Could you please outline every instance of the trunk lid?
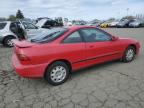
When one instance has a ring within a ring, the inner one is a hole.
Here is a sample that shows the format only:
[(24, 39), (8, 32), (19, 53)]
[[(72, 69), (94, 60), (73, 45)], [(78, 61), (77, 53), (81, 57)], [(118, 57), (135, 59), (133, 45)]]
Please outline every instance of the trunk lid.
[(20, 41), (15, 39), (13, 40), (14, 46), (21, 48), (26, 48), (31, 47), (37, 44), (33, 43), (32, 43), (25, 40)]

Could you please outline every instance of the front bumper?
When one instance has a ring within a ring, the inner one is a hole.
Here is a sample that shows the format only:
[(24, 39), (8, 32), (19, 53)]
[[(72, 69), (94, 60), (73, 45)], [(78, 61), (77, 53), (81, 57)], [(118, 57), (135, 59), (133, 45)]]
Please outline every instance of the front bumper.
[(45, 76), (44, 75), (45, 70), (47, 66), (47, 64), (43, 64), (33, 65), (25, 65), (21, 64), (16, 55), (17, 54), (13, 54), (12, 59), (12, 66), (13, 66), (15, 71), (19, 76), (23, 77), (38, 78)]

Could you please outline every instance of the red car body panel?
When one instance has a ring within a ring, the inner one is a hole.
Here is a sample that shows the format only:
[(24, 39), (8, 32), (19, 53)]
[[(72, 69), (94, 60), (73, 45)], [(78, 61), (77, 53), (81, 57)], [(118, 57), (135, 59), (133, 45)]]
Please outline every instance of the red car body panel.
[[(27, 77), (43, 77), (45, 72), (45, 71), (50, 64), (55, 61), (62, 60), (69, 62), (71, 66), (72, 70), (76, 70), (82, 68), (92, 65), (112, 60), (121, 58), (126, 48), (130, 45), (134, 45), (136, 48), (137, 54), (138, 54), (140, 46), (139, 42), (133, 39), (119, 38), (115, 41), (95, 42), (88, 43), (84, 42), (80, 43), (71, 43), (67, 44), (61, 43), (62, 40), (71, 33), (79, 29), (84, 28), (90, 28), (88, 27), (90, 26), (73, 26), (75, 27), (70, 27), (69, 30), (57, 39), (51, 42), (43, 44), (33, 43), (32, 43), (25, 41), (19, 41), (15, 40), (14, 43), (15, 44), (14, 51), (12, 58), (12, 63), (15, 70), (20, 76)], [(17, 54), (22, 54), (27, 56), (27, 57), (31, 59), (27, 61), (22, 61), (18, 58)], [(94, 27), (90, 27), (91, 28), (96, 28)]]

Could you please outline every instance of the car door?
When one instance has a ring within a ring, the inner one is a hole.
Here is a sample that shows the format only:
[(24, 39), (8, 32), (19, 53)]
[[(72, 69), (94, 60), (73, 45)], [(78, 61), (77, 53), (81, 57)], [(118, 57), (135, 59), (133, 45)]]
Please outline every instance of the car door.
[(28, 38), (34, 36), (39, 33), (43, 31), (37, 27), (33, 24), (28, 22), (22, 22), (23, 25), (26, 31)]
[(62, 52), (65, 52), (61, 54), (63, 55), (63, 57), (69, 60), (70, 60), (70, 61), (72, 64), (73, 70), (78, 69), (84, 67), (85, 67), (85, 61), (84, 61), (86, 57), (85, 48), (86, 48), (85, 43), (84, 41), (83, 43), (83, 40), (78, 31), (76, 31), (72, 33), (65, 38), (62, 42), (60, 46), (62, 48), (60, 48)]
[(101, 62), (103, 62), (118, 58), (120, 57), (119, 46), (116, 41), (112, 41), (111, 36), (107, 33), (101, 30), (94, 28), (84, 28), (86, 29), (82, 29), (81, 28), (80, 33), (83, 37), (86, 43), (86, 60), (88, 64), (89, 65)]

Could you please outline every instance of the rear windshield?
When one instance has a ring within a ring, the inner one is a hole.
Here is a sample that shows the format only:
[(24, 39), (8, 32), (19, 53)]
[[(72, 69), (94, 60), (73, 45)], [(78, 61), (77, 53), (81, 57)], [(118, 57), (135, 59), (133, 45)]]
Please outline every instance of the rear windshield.
[(50, 42), (54, 40), (60, 36), (68, 30), (69, 29), (63, 28), (55, 28), (48, 30), (41, 33), (33, 37), (28, 39), (28, 41), (32, 42), (41, 43)]
[(0, 30), (4, 28), (6, 25), (6, 23), (0, 23)]

